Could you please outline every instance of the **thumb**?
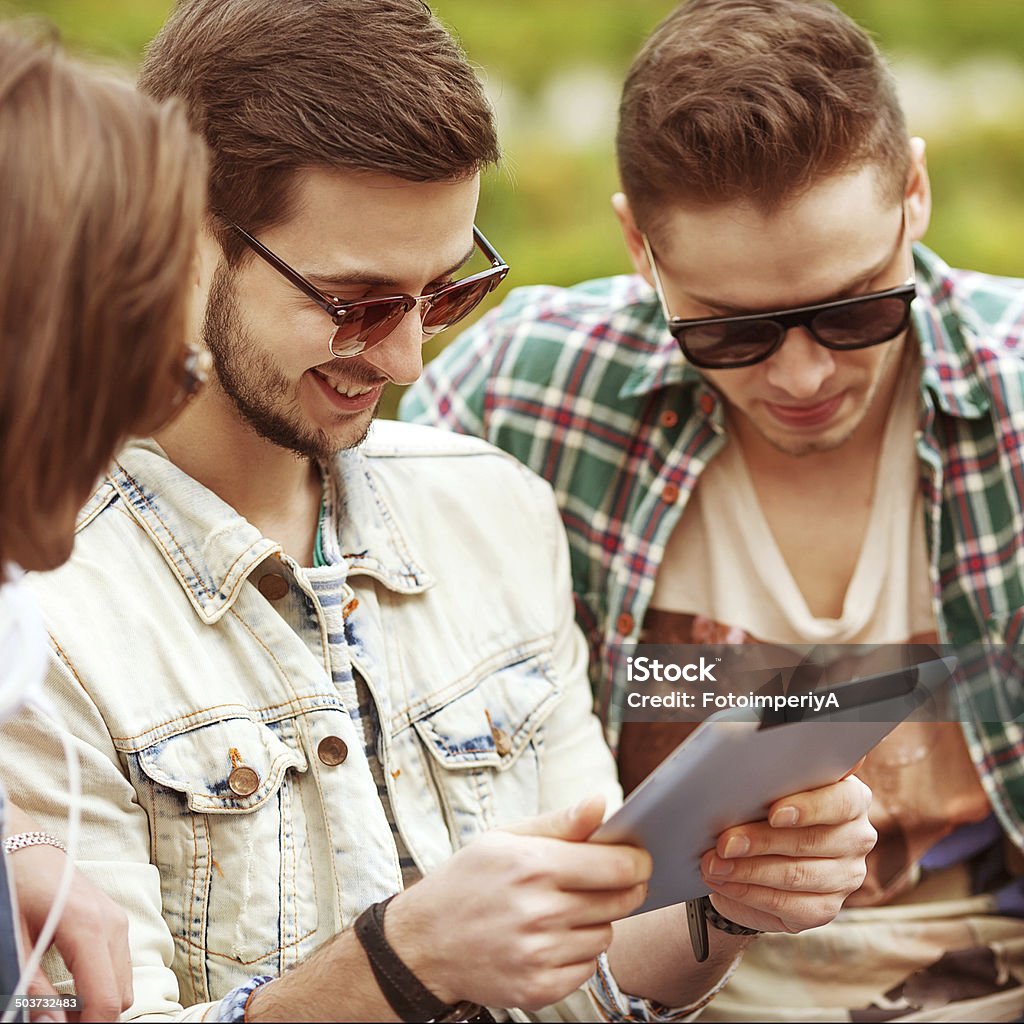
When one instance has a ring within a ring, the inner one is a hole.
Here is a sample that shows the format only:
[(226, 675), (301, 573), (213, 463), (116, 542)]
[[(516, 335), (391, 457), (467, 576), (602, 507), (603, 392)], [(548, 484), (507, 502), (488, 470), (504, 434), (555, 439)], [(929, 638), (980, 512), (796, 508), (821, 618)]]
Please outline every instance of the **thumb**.
[(580, 842), (587, 840), (603, 821), (605, 800), (601, 794), (592, 794), (570, 809), (565, 808), (530, 818), (510, 826), (505, 826), (504, 831), (522, 835), (543, 836), (567, 841)]

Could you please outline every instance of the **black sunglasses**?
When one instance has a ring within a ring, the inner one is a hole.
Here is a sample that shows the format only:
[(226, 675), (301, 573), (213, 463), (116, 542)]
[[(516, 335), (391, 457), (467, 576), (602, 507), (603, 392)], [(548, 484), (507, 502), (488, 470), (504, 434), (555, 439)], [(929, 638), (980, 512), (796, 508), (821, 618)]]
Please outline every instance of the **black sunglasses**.
[(900, 286), (846, 300), (835, 301), (761, 314), (688, 320), (669, 317), (668, 328), (689, 361), (700, 368), (713, 369), (741, 368), (766, 360), (781, 346), (788, 330), (802, 326), (823, 346), (836, 352), (862, 349), (886, 342), (906, 330), (909, 324), (911, 304), (916, 294), (915, 282), (910, 281)]
[[(913, 278), (896, 287), (851, 298), (768, 312), (733, 316), (684, 319), (672, 315), (669, 311), (656, 261), (648, 239), (644, 234), (643, 242), (668, 328), (689, 362), (702, 369), (732, 369), (754, 365), (769, 358), (780, 348), (788, 331), (795, 327), (804, 327), (822, 346), (835, 351), (848, 351), (866, 348), (889, 341), (908, 328), (916, 289)], [(905, 221), (904, 213), (897, 245), (902, 241)]]
[(477, 228), (473, 227), (474, 242), (491, 264), (489, 269), (418, 296), (403, 293), (353, 301), (343, 301), (324, 293), (248, 232), (225, 217), (225, 221), (251, 249), (330, 316), (335, 326), (329, 341), (330, 352), (337, 358), (350, 358), (361, 354), (383, 341), (398, 325), (404, 316), (422, 304), (421, 319), (424, 338), (440, 333), (469, 314), (508, 275), (509, 267)]

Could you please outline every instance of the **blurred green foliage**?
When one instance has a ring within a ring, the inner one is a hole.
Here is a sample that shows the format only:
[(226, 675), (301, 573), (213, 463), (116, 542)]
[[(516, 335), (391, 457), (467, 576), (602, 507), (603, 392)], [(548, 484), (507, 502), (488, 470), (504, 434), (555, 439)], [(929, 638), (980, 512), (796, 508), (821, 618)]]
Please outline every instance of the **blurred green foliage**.
[[(461, 41), (486, 80), (503, 128), (506, 163), (485, 179), (479, 222), (513, 268), (509, 284), (543, 282), (564, 284), (629, 268), (607, 200), (617, 185), (612, 149), (615, 93), (629, 63), (648, 32), (676, 5), (666, 0), (435, 0), (433, 7)], [(936, 211), (927, 241), (951, 264), (1024, 277), (1024, 256), (1017, 240), (1024, 236), (1024, 103), (997, 118), (974, 115), (1005, 107), (1007, 90), (984, 79), (958, 87), (957, 68), (999, 62), (1024, 75), (1024, 2), (1020, 0), (840, 0), (840, 6), (870, 30), (900, 72), (903, 62), (929, 69), (916, 99), (932, 107), (927, 132)], [(167, 0), (7, 0), (8, 11), (38, 13), (56, 22), (71, 47), (129, 62), (135, 61), (171, 6)], [(588, 138), (567, 140), (567, 121), (551, 111), (566, 101), (593, 99), (594, 117), (604, 118)], [(958, 92), (968, 93), (974, 107), (957, 105)]]

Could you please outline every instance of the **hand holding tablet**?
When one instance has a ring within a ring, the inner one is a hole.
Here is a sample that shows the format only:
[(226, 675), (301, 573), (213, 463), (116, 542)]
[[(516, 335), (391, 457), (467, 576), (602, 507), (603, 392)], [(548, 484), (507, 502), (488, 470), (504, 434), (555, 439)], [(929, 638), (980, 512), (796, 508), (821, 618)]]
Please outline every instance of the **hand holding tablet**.
[[(772, 805), (795, 793), (803, 795), (835, 784), (902, 720), (923, 706), (949, 677), (956, 663), (947, 658), (833, 687), (837, 698), (820, 711), (802, 709), (769, 725), (761, 714), (749, 709), (724, 712), (708, 719), (657, 768), (593, 837), (594, 842), (629, 843), (645, 847), (653, 856), (654, 866), (647, 899), (636, 914), (702, 897), (710, 891), (701, 874), (701, 858), (709, 865), (731, 859), (723, 848), (714, 859), (709, 854), (725, 831), (742, 823), (756, 822), (746, 833), (770, 835), (778, 844), (783, 821), (764, 821)], [(801, 851), (771, 851), (796, 856)], [(850, 779), (850, 787), (866, 788)], [(841, 828), (835, 837), (842, 842)]]

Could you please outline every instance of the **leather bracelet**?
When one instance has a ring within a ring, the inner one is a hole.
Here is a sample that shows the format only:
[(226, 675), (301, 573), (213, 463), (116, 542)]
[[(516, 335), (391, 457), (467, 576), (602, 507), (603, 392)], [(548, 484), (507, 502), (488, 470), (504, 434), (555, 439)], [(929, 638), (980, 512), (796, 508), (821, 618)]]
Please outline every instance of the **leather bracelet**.
[(3, 849), (8, 854), (12, 854), (18, 850), (34, 846), (45, 845), (54, 847), (66, 854), (66, 847), (62, 841), (53, 836), (41, 831), (30, 831), (15, 834), (3, 840)]
[(371, 905), (359, 915), (354, 926), (355, 935), (365, 952), (379, 987), (391, 1007), (403, 1022), (494, 1021), (489, 1012), (475, 1003), (461, 1002), (453, 1005), (444, 1003), (423, 984), (401, 959), (387, 941), (384, 931), (384, 914), (393, 897)]

